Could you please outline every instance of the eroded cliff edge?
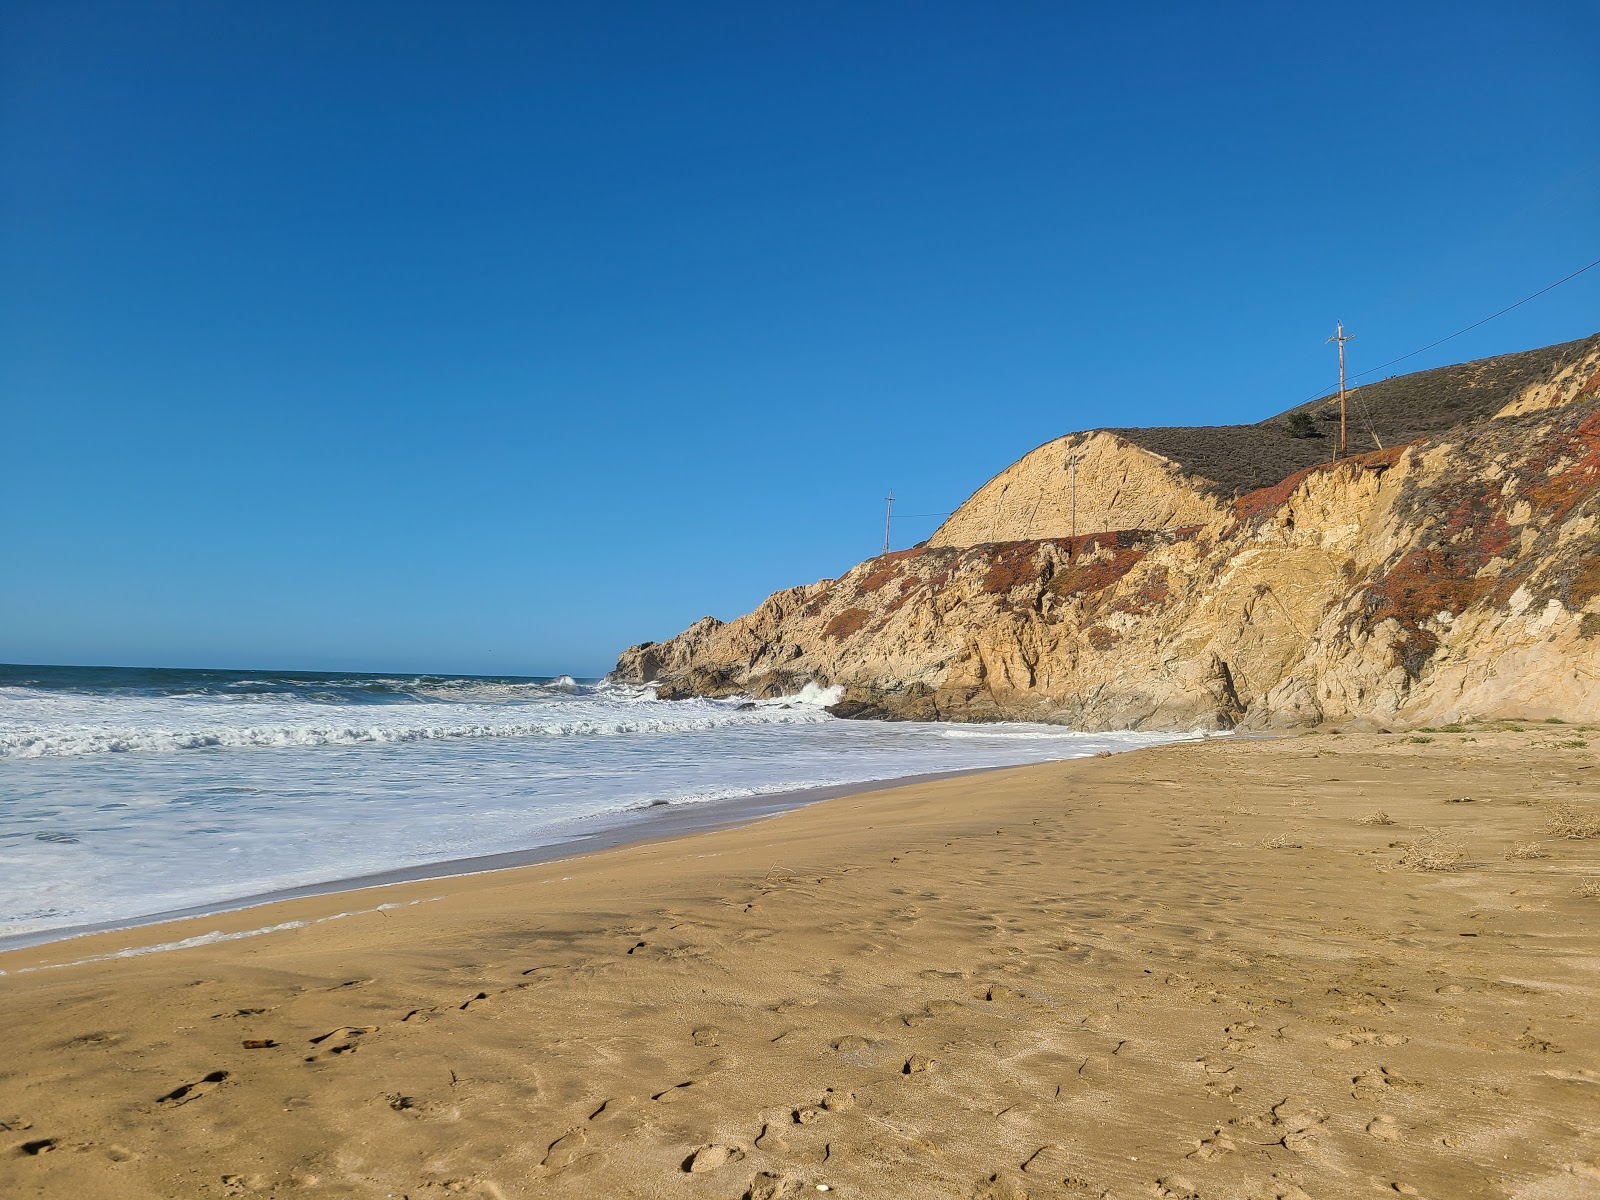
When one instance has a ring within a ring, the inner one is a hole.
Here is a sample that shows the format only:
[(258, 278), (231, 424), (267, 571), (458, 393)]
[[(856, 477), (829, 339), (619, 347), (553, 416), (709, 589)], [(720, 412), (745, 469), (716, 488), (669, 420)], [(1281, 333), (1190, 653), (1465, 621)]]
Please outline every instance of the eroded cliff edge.
[[(1600, 720), (1600, 341), (1599, 337), (1569, 345), (1493, 412), (1398, 447), (1304, 468), (1271, 486), (1230, 497), (1180, 462), (1151, 463), (1151, 451), (1102, 433), (1062, 438), (1095, 459), (1094, 478), (1162, 476), (1161, 530), (1119, 529), (1068, 538), (1057, 527), (1060, 495), (1041, 482), (1064, 473), (1040, 452), (1061, 457), (1060, 443), (1041, 447), (974, 495), (962, 520), (927, 545), (865, 561), (840, 578), (775, 593), (756, 611), (727, 623), (708, 617), (669, 641), (635, 646), (621, 655), (616, 678), (658, 684), (662, 695), (785, 695), (810, 682), (844, 687), (840, 714), (915, 719), (1042, 720), (1087, 728), (1277, 727), (1352, 720), (1421, 724), (1476, 716)], [(1031, 536), (963, 545), (963, 539), (1018, 528)], [(1116, 504), (1091, 502), (1090, 512), (1115, 513)]]

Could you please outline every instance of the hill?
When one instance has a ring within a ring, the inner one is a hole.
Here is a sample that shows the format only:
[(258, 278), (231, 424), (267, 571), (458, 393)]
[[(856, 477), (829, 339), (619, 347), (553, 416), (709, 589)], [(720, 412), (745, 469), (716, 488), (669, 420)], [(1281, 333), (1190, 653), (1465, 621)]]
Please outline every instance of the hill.
[[(616, 678), (657, 684), (662, 696), (789, 695), (808, 683), (841, 688), (840, 715), (926, 719), (1051, 721), (1086, 728), (1284, 727), (1329, 721), (1416, 724), (1487, 716), (1600, 721), (1600, 369), (1600, 337), (1410, 377), (1367, 399), (1406, 441), (1332, 463), (1317, 459), (1261, 488), (1223, 498), (1204, 455), (1224, 453), (1237, 431), (1104, 431), (1069, 436), (1034, 451), (981, 488), (927, 544), (868, 560), (837, 579), (777, 592), (754, 612), (727, 623), (708, 617), (665, 643), (645, 643), (622, 654)], [(1060, 504), (1071, 461), (1077, 460), (1081, 504)]]
[[(956, 510), (929, 538), (930, 547), (973, 546), (1002, 541), (1068, 537), (1081, 533), (1136, 529), (1170, 529), (1201, 525), (1219, 516), (1232, 499), (1334, 458), (1338, 434), (1337, 396), (1300, 405), (1253, 425), (1100, 429), (1066, 435), (1034, 449), (990, 480)], [(1600, 360), (1600, 335), (1564, 344), (1391, 378), (1349, 394), (1350, 450), (1358, 453), (1440, 436), (1504, 412), (1530, 410), (1563, 399)]]
[[(1600, 333), (1586, 339), (1393, 377), (1350, 390), (1346, 396), (1349, 450), (1357, 453), (1435, 436), (1470, 421), (1490, 417), (1529, 391), (1544, 386), (1600, 350)], [(1338, 437), (1338, 398), (1336, 392), (1248, 425), (1135, 428), (1110, 428), (1108, 432), (1172, 461), (1184, 473), (1209, 482), (1223, 497), (1270, 485), (1301, 469), (1332, 459)], [(1289, 431), (1290, 416), (1304, 412), (1321, 437), (1296, 437)]]

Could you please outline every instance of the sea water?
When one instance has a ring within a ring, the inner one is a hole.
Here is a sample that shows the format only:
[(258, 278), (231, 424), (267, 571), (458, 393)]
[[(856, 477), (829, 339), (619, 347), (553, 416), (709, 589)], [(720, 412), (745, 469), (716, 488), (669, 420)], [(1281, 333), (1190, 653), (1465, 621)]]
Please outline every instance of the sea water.
[(1085, 734), (1047, 725), (963, 725), (839, 720), (824, 710), (836, 695), (812, 687), (786, 699), (659, 701), (650, 688), (554, 679), (0, 666), (0, 939), (109, 923), (424, 864), (557, 845), (623, 824), (648, 838), (651, 813), (678, 806), (929, 773), (1078, 757), (1171, 740), (1171, 734)]

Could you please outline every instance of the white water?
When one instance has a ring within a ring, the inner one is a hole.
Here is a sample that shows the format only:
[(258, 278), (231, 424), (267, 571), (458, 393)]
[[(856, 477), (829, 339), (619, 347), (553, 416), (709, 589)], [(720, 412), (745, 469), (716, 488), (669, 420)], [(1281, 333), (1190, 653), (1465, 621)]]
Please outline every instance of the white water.
[(1079, 734), (1050, 726), (966, 726), (840, 721), (823, 710), (836, 696), (815, 688), (788, 701), (656, 701), (646, 689), (585, 686), (565, 677), (548, 683), (468, 680), (297, 680), (277, 677), (204, 687), (0, 686), (0, 938), (113, 921), (426, 863), (552, 845), (612, 826), (637, 810), (935, 772), (1073, 757), (1172, 740), (1172, 734)]

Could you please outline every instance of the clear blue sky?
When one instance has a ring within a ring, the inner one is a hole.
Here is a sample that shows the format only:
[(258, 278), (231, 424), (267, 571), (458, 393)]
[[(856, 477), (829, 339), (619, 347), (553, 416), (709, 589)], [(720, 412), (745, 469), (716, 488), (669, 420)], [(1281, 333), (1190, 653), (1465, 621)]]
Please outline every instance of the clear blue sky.
[[(774, 589), (837, 574), (877, 549), (887, 488), (907, 514), (945, 511), (1034, 444), (1086, 426), (1258, 420), (1333, 383), (1333, 322), (1353, 329), (1352, 370), (1416, 349), (1600, 256), (1600, 21), (1595, 4), (968, 4), (105, 3), (9, 0), (0, 14), (0, 661), (598, 674), (627, 643), (669, 635), (705, 613), (734, 617)], [(1600, 269), (1408, 365), (1417, 368), (1576, 338), (1600, 330)], [(896, 542), (926, 537), (935, 521), (906, 519)]]

